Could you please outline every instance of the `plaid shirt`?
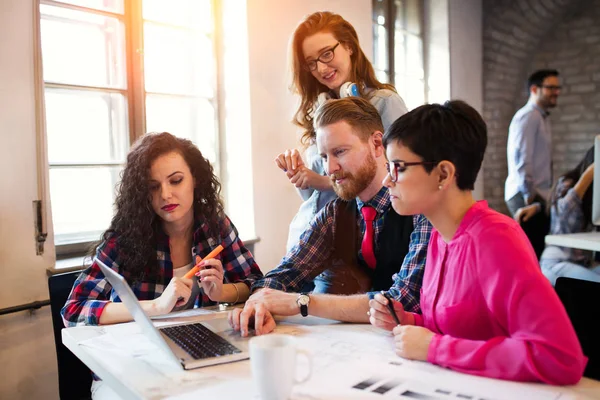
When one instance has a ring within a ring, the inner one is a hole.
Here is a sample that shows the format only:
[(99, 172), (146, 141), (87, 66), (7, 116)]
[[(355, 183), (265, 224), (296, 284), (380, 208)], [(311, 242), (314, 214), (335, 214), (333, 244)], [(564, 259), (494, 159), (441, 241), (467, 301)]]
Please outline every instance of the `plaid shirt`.
[[(264, 278), (253, 283), (252, 290), (264, 287), (285, 291), (294, 292), (299, 291), (305, 282), (311, 280), (314, 275), (313, 270), (321, 268), (323, 264), (328, 263), (332, 253), (336, 228), (335, 223), (338, 205), (341, 200), (337, 199), (327, 204), (313, 219), (307, 229), (302, 235), (299, 242), (282, 260), (278, 267), (266, 274)], [(414, 215), (413, 220), (414, 229), (410, 238), (409, 250), (400, 266), (399, 260), (399, 272), (393, 275), (394, 284), (389, 291), (392, 296), (402, 303), (406, 311), (420, 312), (420, 291), (422, 282), (428, 243), (432, 227), (428, 220), (423, 215)], [(375, 250), (376, 255), (379, 247), (379, 236), (383, 228), (386, 216), (391, 206), (388, 190), (384, 186), (371, 200), (365, 203), (357, 199), (357, 220), (362, 238), (366, 229), (365, 222), (360, 211), (364, 205), (370, 205), (376, 209), (377, 215), (374, 222)], [(371, 298), (377, 292), (372, 292), (368, 294)], [(358, 258), (362, 259), (362, 254), (359, 250)]]
[[(262, 273), (254, 260), (252, 255), (244, 246), (243, 242), (239, 239), (237, 229), (226, 215), (220, 224), (220, 235), (216, 238), (209, 236), (207, 224), (199, 221), (195, 221), (193, 237), (192, 260), (196, 254), (203, 258), (213, 249), (220, 244), (225, 248), (216, 258), (221, 260), (225, 272), (224, 277), (224, 282), (243, 282), (249, 287), (254, 280), (262, 277)], [(109, 301), (120, 302), (119, 298), (105, 278), (97, 264), (93, 262), (91, 266), (84, 270), (76, 281), (67, 301), (61, 312), (65, 326), (86, 325), (98, 325), (102, 312)], [(155, 280), (138, 282), (132, 285), (132, 289), (138, 300), (153, 300), (161, 295), (173, 276), (173, 265), (170, 257), (169, 238), (161, 229), (158, 236), (157, 255), (159, 267), (158, 276)], [(130, 281), (126, 271), (121, 271), (122, 267), (119, 261), (119, 251), (116, 241), (116, 237), (112, 236), (98, 247), (96, 255), (100, 260)], [(201, 291), (195, 302), (195, 306), (206, 306), (216, 304)]]

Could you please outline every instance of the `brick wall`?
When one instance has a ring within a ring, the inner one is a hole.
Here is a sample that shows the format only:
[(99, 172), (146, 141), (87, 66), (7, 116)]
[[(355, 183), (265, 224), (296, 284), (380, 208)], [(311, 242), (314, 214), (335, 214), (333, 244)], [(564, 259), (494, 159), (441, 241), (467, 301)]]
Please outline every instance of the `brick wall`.
[(573, 167), (592, 143), (596, 133), (600, 132), (600, 66), (600, 0), (483, 0), (484, 24), (483, 40), (484, 52), (484, 118), (488, 124), (489, 136), (488, 150), (484, 162), (484, 196), (493, 208), (503, 212), (508, 212), (504, 203), (504, 182), (507, 174), (506, 155), (506, 145), (510, 121), (515, 112), (527, 102), (525, 82), (529, 74), (537, 68), (551, 67), (559, 69), (563, 78), (563, 90), (558, 107), (553, 110), (551, 115), (554, 143), (553, 154), (555, 177)]
[(559, 70), (563, 89), (558, 100), (559, 104), (551, 113), (553, 136), (553, 145), (554, 177), (558, 176), (573, 168), (581, 159), (593, 142), (595, 136), (600, 133), (600, 0), (591, 0), (573, 15), (561, 22), (541, 45), (532, 62), (532, 69), (547, 68), (551, 67)]

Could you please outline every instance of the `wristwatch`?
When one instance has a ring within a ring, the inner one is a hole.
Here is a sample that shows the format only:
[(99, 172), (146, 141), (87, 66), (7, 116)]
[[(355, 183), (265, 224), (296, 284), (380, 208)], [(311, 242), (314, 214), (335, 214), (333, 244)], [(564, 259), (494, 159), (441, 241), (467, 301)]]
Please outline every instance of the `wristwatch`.
[(296, 300), (298, 305), (300, 309), (300, 312), (303, 317), (307, 317), (308, 315), (308, 306), (310, 302), (310, 298), (307, 293), (301, 293)]

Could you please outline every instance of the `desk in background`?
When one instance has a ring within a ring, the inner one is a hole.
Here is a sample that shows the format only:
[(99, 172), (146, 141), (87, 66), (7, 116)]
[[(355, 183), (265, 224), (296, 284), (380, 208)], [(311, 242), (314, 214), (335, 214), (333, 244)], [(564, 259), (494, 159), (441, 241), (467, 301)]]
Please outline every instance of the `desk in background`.
[[(555, 400), (600, 398), (600, 382), (585, 378), (574, 387), (556, 387), (539, 384), (510, 382), (466, 375), (423, 362), (405, 360), (394, 355), (390, 333), (365, 324), (346, 324), (314, 317), (291, 317), (278, 322), (276, 332), (297, 336), (301, 348), (308, 350), (313, 354), (313, 367), (311, 380), (294, 388), (293, 400), (358, 399), (413, 398), (444, 400), (458, 400), (466, 398), (490, 400), (494, 399)], [(252, 380), (249, 360), (186, 371), (166, 359), (158, 348), (141, 340), (135, 322), (111, 326), (66, 328), (62, 330), (63, 343), (124, 399), (192, 399), (209, 398), (259, 400)], [(226, 328), (226, 319), (214, 320), (224, 315), (216, 314), (191, 317), (195, 320), (207, 320)], [(362, 390), (352, 386), (369, 379), (373, 382)], [(299, 377), (305, 372), (306, 365), (299, 364)], [(390, 382), (388, 391), (380, 394), (385, 382)]]
[(552, 235), (545, 236), (545, 241), (546, 245), (552, 245), (587, 250), (600, 252), (600, 232), (584, 232), (582, 233)]

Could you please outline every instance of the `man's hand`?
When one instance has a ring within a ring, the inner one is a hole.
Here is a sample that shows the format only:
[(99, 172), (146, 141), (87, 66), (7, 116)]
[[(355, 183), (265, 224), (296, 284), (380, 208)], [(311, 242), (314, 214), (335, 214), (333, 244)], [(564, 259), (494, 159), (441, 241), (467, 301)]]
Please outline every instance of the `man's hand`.
[(267, 288), (263, 288), (254, 292), (247, 301), (243, 309), (236, 308), (229, 313), (228, 318), (231, 327), (235, 330), (240, 330), (243, 336), (247, 336), (249, 328), (254, 327), (257, 335), (268, 333), (272, 331), (275, 327), (275, 322), (272, 315), (291, 316), (299, 314), (299, 308), (296, 301), (298, 294), (294, 293), (288, 293), (278, 290)]
[(540, 211), (541, 207), (538, 202), (537, 204), (533, 204), (523, 207), (519, 208), (516, 212), (514, 218), (518, 223), (522, 223), (527, 221), (535, 215)]
[(243, 337), (247, 337), (248, 335), (249, 328), (254, 327), (256, 335), (266, 334), (272, 332), (275, 328), (276, 324), (272, 315), (263, 304), (251, 302), (247, 301), (243, 309), (235, 308), (228, 313), (228, 320), (231, 327), (236, 331), (240, 331)]
[(297, 315), (300, 310), (297, 303), (298, 293), (287, 293), (282, 291), (269, 288), (264, 288), (256, 291), (251, 295), (247, 302), (251, 302), (257, 304), (262, 304), (271, 314), (281, 316), (290, 316)]

